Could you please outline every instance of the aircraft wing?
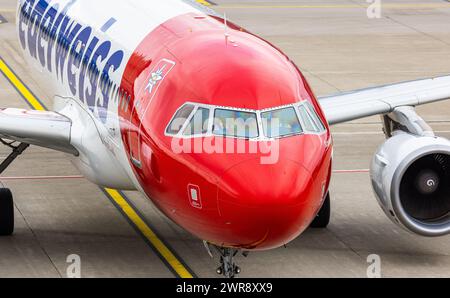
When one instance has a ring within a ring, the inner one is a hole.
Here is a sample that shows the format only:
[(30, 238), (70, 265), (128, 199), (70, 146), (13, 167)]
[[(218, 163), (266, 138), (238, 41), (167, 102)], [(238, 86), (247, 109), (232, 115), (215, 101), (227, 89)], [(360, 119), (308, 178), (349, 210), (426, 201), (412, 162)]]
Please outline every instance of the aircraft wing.
[(434, 78), (406, 82), (376, 87), (348, 92), (319, 98), (319, 101), (330, 125), (337, 124), (376, 115), (391, 113), (396, 108), (402, 106), (414, 106), (450, 99), (450, 76), (443, 76)]
[(5, 109), (0, 109), (0, 138), (40, 146), (68, 153), (78, 155), (78, 151), (71, 145), (70, 140), (72, 123), (70, 119), (60, 114), (53, 112), (7, 108)]

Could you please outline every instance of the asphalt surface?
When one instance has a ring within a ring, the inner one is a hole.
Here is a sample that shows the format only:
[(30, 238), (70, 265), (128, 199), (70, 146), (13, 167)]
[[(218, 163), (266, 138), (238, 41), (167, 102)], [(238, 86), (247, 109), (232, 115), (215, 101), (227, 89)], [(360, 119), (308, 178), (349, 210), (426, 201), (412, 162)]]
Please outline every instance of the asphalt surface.
[[(300, 67), (318, 96), (377, 85), (450, 73), (450, 4), (444, 1), (384, 1), (380, 18), (368, 19), (365, 1), (311, 1), (292, 0), (288, 1), (215, 1), (217, 11), (226, 12), (227, 18), (275, 44), (287, 53)], [(74, 254), (81, 257), (81, 276), (86, 277), (174, 277), (173, 273), (153, 249), (98, 187), (81, 178), (66, 155), (33, 147), (15, 162), (1, 177), (2, 183), (13, 190), (15, 198), (16, 231), (13, 237), (0, 238), (0, 277), (67, 277), (67, 256)], [(238, 261), (242, 268), (242, 277), (367, 277), (368, 255), (378, 254), (381, 261), (381, 276), (386, 277), (450, 277), (450, 236), (430, 239), (412, 235), (400, 229), (388, 220), (376, 202), (366, 170), (376, 149), (383, 141), (379, 117), (373, 117), (333, 127), (335, 146), (335, 174), (331, 185), (332, 203), (332, 218), (330, 226), (324, 230), (310, 230), (284, 248), (252, 254), (247, 258), (239, 257)], [(211, 260), (200, 241), (187, 233), (164, 217), (153, 205), (138, 193), (126, 192), (127, 196), (172, 251), (199, 277), (214, 277), (217, 259)], [(23, 81), (49, 108), (52, 104), (51, 92), (31, 78), (30, 72), (21, 55), (15, 33), (15, 0), (0, 0), (0, 55)], [(419, 112), (441, 136), (450, 138), (450, 101), (419, 108)], [(29, 108), (21, 96), (4, 77), (0, 75), (0, 106)], [(37, 176), (58, 176), (46, 179), (28, 179)], [(0, 147), (0, 155), (5, 156), (8, 151)], [(355, 173), (349, 170), (363, 170)]]

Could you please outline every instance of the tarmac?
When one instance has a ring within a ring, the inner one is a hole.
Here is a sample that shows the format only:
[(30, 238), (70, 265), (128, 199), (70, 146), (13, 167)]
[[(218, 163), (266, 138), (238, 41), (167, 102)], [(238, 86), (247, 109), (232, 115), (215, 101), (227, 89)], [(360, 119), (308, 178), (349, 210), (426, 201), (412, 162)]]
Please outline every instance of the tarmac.
[[(163, 216), (152, 203), (136, 192), (110, 194), (81, 177), (66, 155), (32, 146), (0, 178), (3, 185), (14, 192), (16, 229), (14, 236), (0, 238), (0, 277), (67, 277), (71, 254), (80, 256), (82, 277), (214, 277), (218, 259), (211, 259), (200, 241)], [(285, 51), (302, 70), (318, 96), (372, 86), (434, 76), (450, 74), (450, 2), (433, 0), (383, 1), (380, 18), (369, 18), (366, 1), (324, 0), (256, 1), (220, 1), (210, 7), (221, 13), (226, 13), (228, 19), (261, 36)], [(237, 258), (242, 270), (240, 277), (366, 277), (373, 255), (380, 256), (382, 277), (450, 277), (450, 236), (430, 239), (410, 234), (394, 225), (381, 210), (372, 191), (368, 170), (373, 154), (384, 139), (379, 117), (372, 117), (333, 127), (335, 147), (334, 174), (331, 187), (332, 203), (332, 218), (329, 227), (323, 230), (309, 230), (284, 248)], [(0, 0), (0, 57), (23, 83), (45, 106), (52, 107), (51, 91), (32, 79), (29, 68), (21, 55), (14, 25), (16, 1)], [(434, 128), (438, 135), (450, 138), (450, 101), (417, 108), (418, 112)], [(0, 107), (30, 108), (21, 92), (4, 76), (0, 76)], [(124, 200), (136, 213), (125, 212), (117, 200)], [(2, 146), (0, 156), (4, 156), (9, 152)], [(174, 255), (175, 262), (166, 259)], [(153, 232), (157, 238), (148, 236)]]

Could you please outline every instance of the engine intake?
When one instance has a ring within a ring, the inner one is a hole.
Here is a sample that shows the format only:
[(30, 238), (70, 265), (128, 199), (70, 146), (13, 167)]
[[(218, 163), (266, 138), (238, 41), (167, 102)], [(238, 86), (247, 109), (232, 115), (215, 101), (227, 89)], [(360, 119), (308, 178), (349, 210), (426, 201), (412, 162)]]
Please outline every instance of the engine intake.
[(426, 221), (434, 221), (442, 218), (446, 216), (450, 209), (450, 156), (445, 154), (435, 153), (423, 157), (414, 162), (408, 169), (401, 180), (400, 187), (400, 198), (402, 205), (407, 213), (417, 220)]
[(372, 184), (379, 202), (385, 213), (398, 225), (414, 233), (428, 237), (447, 235), (450, 231), (450, 140), (433, 136), (418, 136), (402, 131), (396, 131), (379, 149), (372, 162), (371, 173)]

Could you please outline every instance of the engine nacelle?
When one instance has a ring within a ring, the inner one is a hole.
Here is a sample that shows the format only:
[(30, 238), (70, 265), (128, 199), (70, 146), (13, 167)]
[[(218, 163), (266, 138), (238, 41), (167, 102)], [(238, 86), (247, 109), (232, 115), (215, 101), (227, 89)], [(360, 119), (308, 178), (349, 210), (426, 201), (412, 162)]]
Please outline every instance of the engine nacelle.
[(379, 202), (385, 213), (398, 225), (414, 233), (428, 237), (447, 235), (450, 231), (450, 140), (433, 136), (420, 136), (397, 130), (379, 149), (372, 162), (371, 175), (372, 184)]

